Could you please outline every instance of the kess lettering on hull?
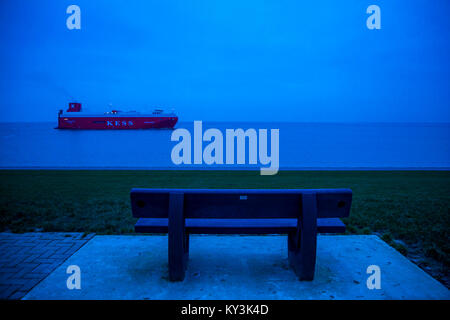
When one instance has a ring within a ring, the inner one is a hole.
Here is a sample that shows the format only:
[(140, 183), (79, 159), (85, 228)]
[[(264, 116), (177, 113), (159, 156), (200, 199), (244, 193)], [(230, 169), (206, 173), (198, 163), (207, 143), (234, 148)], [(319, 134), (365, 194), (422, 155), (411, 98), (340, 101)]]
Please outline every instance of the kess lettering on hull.
[(124, 127), (122, 126), (133, 126), (133, 122), (131, 121), (107, 121), (107, 126), (116, 126), (116, 127), (120, 126)]

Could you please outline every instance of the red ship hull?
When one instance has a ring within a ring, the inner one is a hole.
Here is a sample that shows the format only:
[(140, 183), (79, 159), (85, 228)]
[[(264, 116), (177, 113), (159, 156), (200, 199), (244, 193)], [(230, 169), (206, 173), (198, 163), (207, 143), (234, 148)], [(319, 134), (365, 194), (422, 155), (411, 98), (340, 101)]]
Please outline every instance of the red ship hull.
[(66, 115), (61, 115), (58, 119), (58, 129), (100, 129), (98, 130), (107, 129), (116, 129), (120, 130), (127, 129), (132, 129), (173, 128), (178, 121), (178, 117), (174, 116), (154, 116), (156, 117), (148, 116), (77, 116), (70, 116)]
[(87, 114), (81, 111), (83, 106), (78, 102), (70, 102), (67, 111), (60, 110), (58, 114), (58, 125), (57, 129), (95, 129), (102, 130), (106, 129), (110, 130), (137, 129), (150, 129), (173, 128), (178, 121), (178, 117), (173, 113), (163, 113), (163, 110), (157, 109), (151, 114), (142, 114), (135, 111), (125, 112), (114, 110), (100, 114)]

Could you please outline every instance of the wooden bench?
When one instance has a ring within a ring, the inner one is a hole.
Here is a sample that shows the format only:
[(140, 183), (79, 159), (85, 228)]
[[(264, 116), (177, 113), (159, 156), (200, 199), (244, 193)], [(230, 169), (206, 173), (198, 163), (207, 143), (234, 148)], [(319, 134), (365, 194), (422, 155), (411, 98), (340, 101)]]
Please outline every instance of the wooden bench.
[(182, 189), (132, 189), (130, 193), (133, 217), (139, 218), (135, 226), (135, 231), (142, 233), (168, 233), (169, 269), (169, 277), (171, 281), (183, 281), (189, 254), (189, 234), (288, 234), (288, 252), (289, 262), (300, 280), (313, 280), (315, 270), (317, 233), (341, 233), (345, 231), (345, 226), (339, 218), (349, 216), (352, 198), (352, 191), (348, 189), (314, 189), (310, 190), (294, 189)]

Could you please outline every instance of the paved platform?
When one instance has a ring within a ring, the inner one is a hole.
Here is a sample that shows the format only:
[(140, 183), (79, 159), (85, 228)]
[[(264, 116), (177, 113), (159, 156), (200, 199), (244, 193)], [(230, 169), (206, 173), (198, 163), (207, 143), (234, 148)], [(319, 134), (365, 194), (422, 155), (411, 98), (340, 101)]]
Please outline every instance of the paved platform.
[[(377, 237), (378, 236), (319, 236), (316, 272), (315, 280), (311, 282), (300, 282), (288, 265), (286, 236), (192, 236), (190, 246), (190, 259), (185, 282), (168, 282), (167, 257), (167, 236), (96, 236), (26, 295), (24, 299), (450, 299), (449, 290), (427, 274)], [(81, 270), (81, 289), (69, 290), (66, 285), (68, 275), (65, 271), (69, 265), (78, 265)], [(378, 265), (381, 270), (381, 289), (368, 290), (366, 283), (368, 276), (366, 270), (369, 265)]]
[(0, 233), (0, 299), (20, 299), (37, 284), (86, 243), (95, 234), (91, 234), (86, 236), (81, 233), (57, 233), (53, 232), (45, 233), (36, 232), (20, 234), (8, 233)]

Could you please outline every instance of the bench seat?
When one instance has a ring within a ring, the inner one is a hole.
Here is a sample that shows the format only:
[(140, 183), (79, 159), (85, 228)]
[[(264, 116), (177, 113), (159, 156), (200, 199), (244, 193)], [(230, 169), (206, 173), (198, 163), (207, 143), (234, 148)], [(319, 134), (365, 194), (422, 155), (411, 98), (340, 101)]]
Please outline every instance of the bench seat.
[(315, 271), (317, 239), (317, 233), (345, 233), (345, 224), (339, 219), (349, 217), (353, 192), (349, 189), (132, 189), (130, 193), (132, 216), (138, 219), (134, 230), (139, 233), (168, 233), (168, 261), (170, 281), (184, 281), (189, 258), (190, 234), (285, 234), (287, 239), (287, 249), (289, 263), (300, 280), (313, 281)]
[[(287, 234), (291, 232), (295, 232), (297, 228), (297, 219), (213, 219), (185, 218), (186, 231), (191, 234)], [(168, 218), (139, 218), (135, 226), (135, 231), (139, 233), (168, 233)], [(345, 232), (345, 224), (338, 218), (317, 218), (317, 233), (341, 233)]]

